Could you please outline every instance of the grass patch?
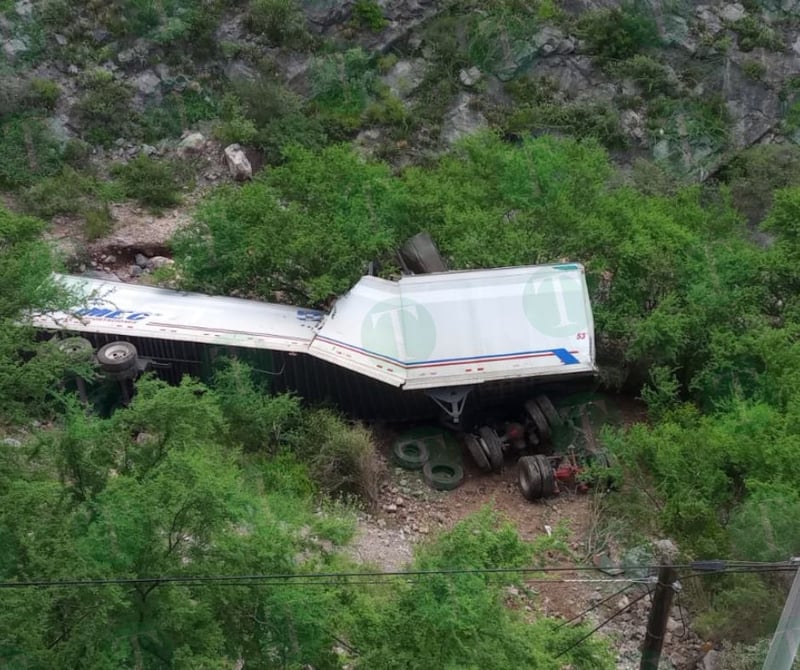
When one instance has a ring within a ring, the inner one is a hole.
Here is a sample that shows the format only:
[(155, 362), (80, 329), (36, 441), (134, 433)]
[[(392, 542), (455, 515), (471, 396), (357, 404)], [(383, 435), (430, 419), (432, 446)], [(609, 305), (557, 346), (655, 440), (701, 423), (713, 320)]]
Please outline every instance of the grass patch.
[(130, 105), (133, 95), (129, 86), (115, 79), (112, 74), (104, 70), (95, 70), (84, 79), (85, 93), (76, 106), (75, 110), (82, 127), (82, 137), (91, 143), (109, 147), (117, 138), (127, 136), (131, 133), (133, 119)]
[(590, 51), (599, 63), (604, 64), (628, 59), (643, 51), (659, 46), (660, 42), (657, 26), (651, 12), (643, 2), (628, 2), (619, 7), (601, 9), (585, 13), (580, 19), (578, 26), (580, 35), (587, 43)]
[(272, 45), (298, 48), (307, 45), (312, 39), (307, 29), (305, 17), (302, 8), (297, 0), (252, 0), (248, 11), (245, 17), (245, 24), (251, 32), (264, 35)]
[(7, 120), (0, 125), (0, 187), (11, 189), (28, 186), (40, 178), (50, 176), (58, 172), (62, 165), (62, 149), (43, 120), (34, 116), (19, 116)]

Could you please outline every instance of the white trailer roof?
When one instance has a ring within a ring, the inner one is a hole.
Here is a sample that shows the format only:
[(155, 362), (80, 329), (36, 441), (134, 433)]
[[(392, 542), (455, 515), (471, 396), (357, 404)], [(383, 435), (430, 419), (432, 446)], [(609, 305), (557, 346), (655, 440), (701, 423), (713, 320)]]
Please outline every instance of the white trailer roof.
[(61, 275), (56, 279), (85, 296), (84, 305), (70, 313), (58, 313), (33, 317), (35, 325), (45, 328), (54, 328), (91, 333), (122, 334), (133, 336), (288, 351), (305, 352), (314, 335), (314, 328), (323, 316), (322, 312), (294, 307), (226, 297), (216, 297), (124, 283)]
[(594, 327), (583, 267), (577, 263), (429, 274), (405, 277), (396, 282), (364, 276), (349, 293), (337, 300), (329, 316), (316, 310), (224, 297), (216, 297), (87, 278), (59, 276), (58, 280), (85, 295), (84, 304), (73, 312), (34, 316), (36, 326), (92, 333), (114, 334), (305, 353), (407, 390), (441, 388), (523, 377), (547, 377), (594, 372)]
[(496, 380), (594, 372), (594, 328), (583, 266), (576, 263), (417, 275), (394, 282), (364, 276), (349, 293), (337, 301), (330, 315), (325, 318), (309, 349), (310, 354), (408, 390), (473, 384)]

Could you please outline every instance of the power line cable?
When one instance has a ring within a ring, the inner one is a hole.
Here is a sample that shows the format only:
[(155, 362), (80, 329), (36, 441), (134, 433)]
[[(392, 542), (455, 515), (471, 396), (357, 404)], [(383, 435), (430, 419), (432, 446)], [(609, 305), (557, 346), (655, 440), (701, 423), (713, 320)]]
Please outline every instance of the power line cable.
[(613, 614), (556, 656), (555, 659), (559, 658), (573, 649), (590, 637), (614, 619), (632, 607), (633, 605), (649, 595), (650, 589), (647, 590), (647, 591), (636, 598), (625, 606), (619, 609)]
[[(415, 570), (376, 572), (336, 572), (224, 575), (168, 575), (155, 577), (109, 578), (54, 580), (8, 581), (0, 582), (0, 589), (74, 587), (117, 585), (164, 584), (234, 583), (238, 585), (261, 582), (313, 584), (320, 580), (333, 580), (352, 579), (354, 584), (364, 583), (367, 578), (383, 580), (393, 577), (425, 577), (437, 575), (478, 575), (527, 574), (594, 571), (599, 569), (589, 566), (553, 566), (549, 567), (516, 567), (460, 568), (428, 570)], [(743, 563), (727, 569), (717, 568), (686, 575), (682, 578), (737, 573), (758, 573), (797, 570), (792, 563)], [(595, 578), (565, 579), (527, 579), (531, 582), (554, 583), (558, 582), (571, 583), (626, 583), (647, 582), (649, 578)], [(622, 566), (611, 569), (626, 570), (656, 570), (659, 566)], [(692, 568), (692, 564), (673, 567)], [(327, 583), (342, 583), (337, 581)]]

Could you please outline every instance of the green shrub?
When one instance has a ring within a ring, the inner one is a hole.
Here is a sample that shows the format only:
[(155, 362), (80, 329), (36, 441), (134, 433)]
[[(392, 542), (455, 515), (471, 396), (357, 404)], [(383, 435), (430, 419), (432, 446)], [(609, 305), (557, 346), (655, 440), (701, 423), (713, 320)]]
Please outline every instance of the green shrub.
[(315, 106), (324, 114), (329, 115), (354, 128), (358, 126), (361, 114), (378, 90), (377, 72), (372, 57), (360, 48), (355, 48), (342, 53), (337, 53), (315, 59), (311, 71), (311, 79), (312, 95)]
[(240, 79), (232, 81), (232, 88), (235, 96), (224, 96), (227, 103), (222, 105), (221, 117), (226, 120), (235, 115), (241, 115), (250, 120), (260, 129), (276, 119), (288, 115), (301, 113), (303, 104), (302, 99), (277, 80), (270, 74), (262, 74), (252, 79)]
[(739, 49), (745, 52), (749, 52), (756, 48), (761, 47), (768, 50), (777, 51), (783, 48), (783, 42), (776, 32), (761, 20), (751, 15), (747, 15), (732, 23), (730, 27), (737, 33)]
[(656, 24), (649, 10), (640, 2), (624, 4), (620, 7), (600, 9), (585, 13), (580, 20), (580, 33), (587, 43), (591, 52), (601, 64), (628, 59), (644, 50), (657, 47), (660, 41)]
[(147, 108), (136, 121), (143, 141), (150, 143), (155, 142), (165, 138), (177, 137), (200, 121), (212, 119), (218, 115), (218, 103), (209, 93), (186, 90), (180, 93), (174, 92), (164, 97), (161, 103)]
[(554, 103), (518, 108), (502, 121), (503, 130), (507, 133), (518, 136), (525, 136), (537, 131), (547, 130), (583, 138), (595, 138), (605, 145), (611, 147), (625, 146), (626, 139), (620, 128), (618, 113), (610, 106), (603, 103), (586, 103), (582, 102), (566, 103)]
[(611, 65), (612, 72), (619, 77), (632, 79), (646, 96), (664, 95), (671, 96), (676, 93), (675, 84), (671, 79), (666, 67), (651, 57), (642, 54), (638, 54), (628, 59)]
[(40, 119), (29, 116), (13, 118), (0, 123), (0, 187), (11, 189), (32, 184), (37, 179), (55, 174), (62, 168), (62, 152), (61, 147), (52, 134), (48, 126)]
[(126, 164), (117, 164), (112, 167), (112, 173), (120, 182), (127, 197), (133, 198), (143, 205), (157, 211), (163, 208), (179, 204), (181, 200), (179, 189), (179, 185), (175, 176), (175, 167), (166, 161), (157, 161), (145, 155), (139, 155), (136, 159)]
[(110, 233), (113, 227), (113, 219), (110, 209), (107, 204), (100, 204), (86, 207), (83, 211), (84, 223), (84, 234), (88, 240), (95, 240), (103, 237)]
[(742, 63), (742, 71), (744, 75), (750, 79), (757, 81), (762, 81), (767, 71), (766, 65), (760, 61), (754, 60), (750, 60)]
[(328, 139), (325, 130), (319, 120), (312, 116), (300, 112), (278, 117), (268, 122), (259, 132), (255, 141), (257, 145), (264, 153), (264, 158), (267, 163), (277, 165), (284, 162), (287, 149), (293, 146), (297, 146), (311, 150), (319, 150), (327, 144)]
[(87, 76), (85, 83), (85, 93), (75, 106), (75, 110), (82, 127), (82, 136), (91, 143), (109, 146), (118, 138), (128, 135), (131, 130), (132, 115), (130, 105), (133, 95), (131, 89), (125, 84), (114, 79), (112, 74), (104, 70), (98, 70)]
[(32, 109), (43, 109), (47, 111), (54, 110), (61, 93), (61, 89), (57, 83), (51, 80), (42, 78), (34, 78), (28, 84), (28, 89), (26, 95), (26, 106)]
[(43, 179), (26, 189), (21, 196), (21, 203), (27, 212), (42, 218), (49, 218), (57, 214), (76, 215), (85, 209), (88, 200), (96, 196), (97, 192), (96, 183), (94, 178), (78, 172), (70, 167), (65, 167), (59, 174)]
[(364, 112), (363, 117), (364, 121), (369, 124), (388, 126), (399, 130), (405, 134), (410, 130), (412, 123), (412, 117), (402, 101), (398, 97), (386, 92), (380, 96), (379, 100), (375, 101), (368, 105)]
[(376, 32), (381, 31), (388, 23), (387, 19), (384, 17), (381, 9), (376, 0), (357, 0), (352, 8), (352, 14), (353, 22), (358, 26)]
[(310, 39), (305, 20), (305, 16), (297, 0), (252, 0), (245, 19), (248, 29), (253, 32), (264, 34), (271, 43), (279, 46), (298, 47), (305, 45)]

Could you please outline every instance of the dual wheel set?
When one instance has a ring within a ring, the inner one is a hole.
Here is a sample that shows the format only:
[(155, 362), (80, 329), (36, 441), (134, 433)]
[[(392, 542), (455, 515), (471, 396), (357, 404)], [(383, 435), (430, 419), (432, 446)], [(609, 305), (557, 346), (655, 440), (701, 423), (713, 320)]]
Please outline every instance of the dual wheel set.
[(70, 360), (78, 363), (95, 361), (104, 372), (119, 379), (135, 376), (138, 371), (138, 354), (134, 345), (125, 341), (114, 341), (103, 346), (95, 353), (93, 344), (87, 339), (80, 337), (71, 337), (59, 341), (57, 345), (59, 350), (68, 356)]
[[(502, 470), (507, 454), (518, 454), (518, 486), (525, 499), (533, 501), (556, 495), (560, 492), (559, 482), (574, 482), (579, 492), (587, 490), (589, 482), (579, 480), (579, 475), (586, 475), (586, 469), (578, 463), (573, 445), (567, 447), (566, 454), (549, 457), (543, 454), (521, 455), (530, 448), (535, 449), (551, 440), (556, 433), (568, 432), (571, 427), (546, 395), (541, 394), (525, 402), (525, 418), (522, 423), (508, 422), (500, 432), (491, 426), (482, 426), (474, 433), (464, 434), (464, 441), (476, 465), (484, 472), (496, 472)], [(585, 459), (594, 471), (598, 470), (605, 473), (594, 477), (592, 484), (612, 487), (613, 480), (610, 470), (612, 463), (606, 451), (587, 452)]]

